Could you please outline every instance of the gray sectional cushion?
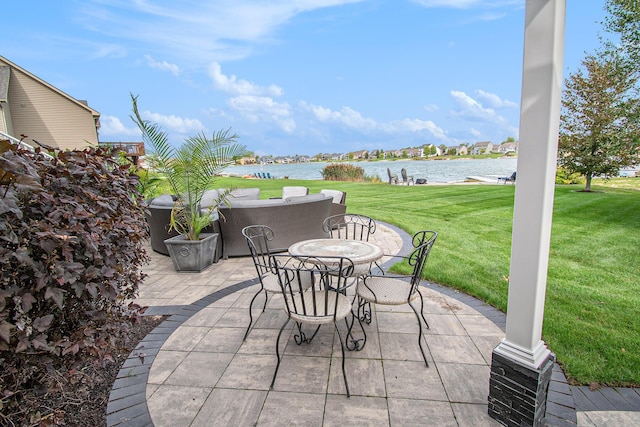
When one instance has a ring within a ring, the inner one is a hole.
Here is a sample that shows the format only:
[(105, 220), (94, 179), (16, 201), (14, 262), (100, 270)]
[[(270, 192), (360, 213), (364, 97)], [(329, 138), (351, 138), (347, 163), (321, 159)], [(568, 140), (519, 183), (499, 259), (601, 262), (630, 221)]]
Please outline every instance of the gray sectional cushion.
[(237, 188), (239, 189), (232, 190), (229, 195), (228, 199), (239, 199), (256, 200), (260, 200), (260, 188)]
[(205, 191), (201, 200), (201, 208), (208, 208), (217, 205), (218, 197), (219, 199), (219, 194), (218, 190), (209, 190)]
[(282, 198), (285, 199), (292, 197), (303, 196), (309, 194), (309, 190), (307, 187), (301, 186), (284, 186), (282, 190)]
[(288, 203), (294, 204), (299, 203), (303, 203), (311, 201), (319, 200), (323, 200), (327, 198), (331, 198), (332, 197), (319, 193), (316, 193), (303, 196), (301, 196), (289, 197), (284, 200)]
[(229, 199), (229, 202), (231, 209), (236, 208), (258, 208), (268, 206), (274, 206), (281, 205), (286, 202), (281, 199), (273, 199), (255, 200), (239, 199), (241, 200), (233, 199)]
[(344, 192), (338, 190), (328, 189), (323, 189), (320, 191), (323, 195), (324, 194), (333, 198), (333, 203), (341, 203), (344, 195)]
[(175, 202), (173, 196), (169, 194), (163, 194), (151, 200), (150, 205), (151, 206), (164, 206), (171, 207), (173, 206)]

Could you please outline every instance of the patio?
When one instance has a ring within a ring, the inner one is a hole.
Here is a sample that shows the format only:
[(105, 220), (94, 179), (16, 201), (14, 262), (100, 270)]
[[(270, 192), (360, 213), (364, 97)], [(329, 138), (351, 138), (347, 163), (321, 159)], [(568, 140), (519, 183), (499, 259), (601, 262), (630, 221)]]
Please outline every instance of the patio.
[[(504, 336), (505, 315), (471, 297), (424, 282), (425, 314), (431, 326), (425, 333), (430, 367), (425, 367), (416, 341), (417, 327), (414, 315), (408, 306), (376, 308), (372, 324), (367, 327), (368, 343), (363, 351), (347, 353), (346, 366), (352, 397), (346, 398), (340, 367), (340, 350), (331, 327), (323, 328), (311, 344), (298, 346), (293, 342), (291, 325), (282, 364), (273, 390), (268, 390), (276, 363), (275, 336), (286, 317), (281, 302), (274, 296), (264, 312), (254, 311), (259, 317), (246, 341), (242, 340), (248, 321), (248, 305), (257, 288), (254, 267), (249, 257), (233, 258), (221, 261), (200, 274), (176, 273), (168, 257), (151, 252), (152, 262), (146, 272), (150, 275), (140, 290), (139, 304), (149, 306), (148, 314), (172, 315), (143, 340), (124, 365), (112, 390), (108, 407), (108, 425), (196, 426), (201, 425), (275, 425), (298, 424), (318, 426), (363, 424), (372, 425), (425, 425), (478, 426), (499, 424), (487, 415), (487, 398), (492, 350)], [(408, 251), (409, 236), (394, 227), (381, 224), (372, 238), (390, 254)], [(571, 404), (549, 404), (553, 425), (575, 425), (575, 411)], [(555, 367), (549, 401), (567, 402), (572, 395), (560, 370)]]

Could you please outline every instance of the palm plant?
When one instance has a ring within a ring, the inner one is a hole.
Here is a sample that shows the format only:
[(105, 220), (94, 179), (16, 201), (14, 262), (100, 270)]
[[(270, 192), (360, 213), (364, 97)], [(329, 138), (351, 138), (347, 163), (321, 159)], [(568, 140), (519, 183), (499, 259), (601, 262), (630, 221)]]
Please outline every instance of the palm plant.
[(238, 137), (236, 134), (230, 134), (230, 129), (217, 131), (209, 138), (202, 132), (186, 139), (183, 145), (177, 148), (170, 144), (167, 135), (157, 123), (142, 119), (138, 111), (137, 96), (131, 95), (133, 106), (132, 120), (136, 123), (142, 134), (143, 141), (153, 157), (155, 170), (166, 179), (174, 194), (178, 196), (171, 215), (170, 227), (191, 240), (198, 240), (202, 230), (210, 224), (212, 215), (220, 203), (226, 203), (227, 191), (221, 194), (215, 204), (204, 210), (201, 209), (201, 200), (206, 190), (211, 189), (217, 175), (229, 165), (233, 163), (233, 158), (247, 151), (244, 146), (236, 142)]

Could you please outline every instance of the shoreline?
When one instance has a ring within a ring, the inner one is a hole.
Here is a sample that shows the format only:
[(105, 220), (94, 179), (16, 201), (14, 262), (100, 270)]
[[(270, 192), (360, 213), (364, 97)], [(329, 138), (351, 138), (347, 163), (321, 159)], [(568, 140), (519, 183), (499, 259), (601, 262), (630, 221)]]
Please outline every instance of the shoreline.
[[(392, 160), (345, 162), (336, 164), (348, 164), (364, 169), (364, 177), (387, 182), (389, 173), (401, 176), (402, 169), (406, 169), (406, 174), (415, 180), (424, 179), (429, 183), (443, 183), (448, 184), (472, 181), (497, 182), (498, 177), (510, 176), (517, 168), (517, 158), (512, 158), (493, 158), (475, 159), (471, 158), (440, 160)], [(336, 163), (326, 162), (285, 163), (239, 166), (230, 166), (224, 172), (229, 176), (251, 177), (255, 175), (263, 180), (267, 175), (281, 179), (287, 177), (291, 179), (318, 180), (323, 180), (322, 170), (328, 165)]]
[[(498, 184), (498, 177), (491, 175), (489, 176), (472, 176), (468, 177), (464, 180), (446, 181), (448, 182), (438, 181), (433, 181), (422, 184), (414, 184), (409, 186), (449, 185), (457, 185), (466, 184), (470, 185), (477, 184)], [(250, 180), (269, 180), (269, 178), (259, 178), (252, 175), (245, 175), (223, 172), (217, 176), (228, 178), (240, 178)], [(323, 179), (290, 178), (295, 180), (323, 181)], [(288, 177), (272, 177), (273, 180), (286, 180), (291, 179)], [(398, 184), (396, 185), (404, 186), (404, 184)], [(379, 181), (383, 183), (385, 181)]]

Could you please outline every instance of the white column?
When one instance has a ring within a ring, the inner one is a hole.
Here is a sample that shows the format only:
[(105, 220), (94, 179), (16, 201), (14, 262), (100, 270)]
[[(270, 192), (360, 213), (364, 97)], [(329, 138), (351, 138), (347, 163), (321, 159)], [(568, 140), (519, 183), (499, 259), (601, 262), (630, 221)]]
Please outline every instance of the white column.
[(550, 353), (545, 344), (541, 339), (544, 308), (550, 237), (552, 220), (559, 125), (564, 43), (566, 0), (526, 0), (526, 7), (519, 146), (512, 240), (506, 336), (494, 351), (534, 369), (538, 368)]

